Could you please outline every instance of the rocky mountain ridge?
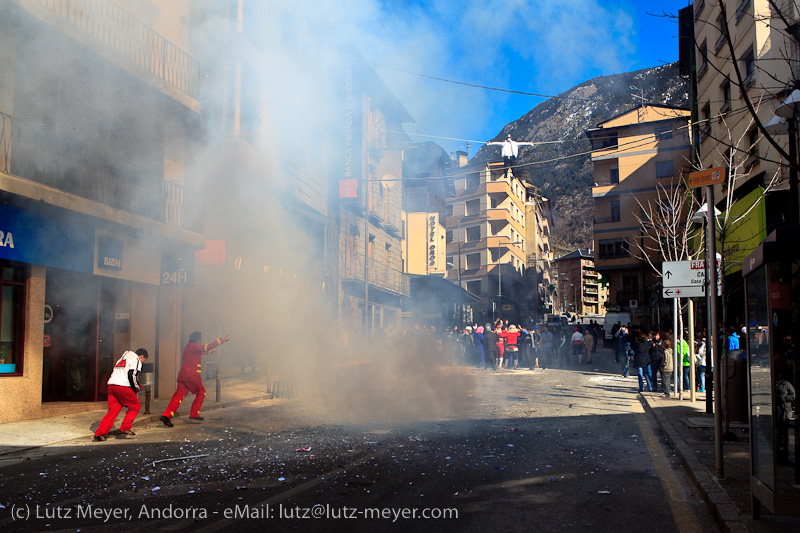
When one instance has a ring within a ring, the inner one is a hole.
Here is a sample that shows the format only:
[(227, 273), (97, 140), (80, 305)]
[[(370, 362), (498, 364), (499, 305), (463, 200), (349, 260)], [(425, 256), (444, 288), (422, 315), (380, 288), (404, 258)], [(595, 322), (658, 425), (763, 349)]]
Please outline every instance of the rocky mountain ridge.
[[(547, 143), (531, 147), (521, 147), (514, 173), (537, 187), (541, 194), (549, 199), (552, 207), (551, 246), (556, 256), (578, 248), (592, 248), (593, 204), (591, 194), (593, 168), (590, 157), (591, 146), (586, 131), (605, 121), (639, 106), (641, 102), (687, 108), (689, 103), (689, 81), (679, 75), (677, 63), (631, 72), (594, 78), (539, 104), (523, 116), (505, 126), (493, 140), (505, 140), (509, 133), (514, 140)], [(476, 154), (472, 161), (496, 160), (499, 155), (495, 147), (484, 146)]]

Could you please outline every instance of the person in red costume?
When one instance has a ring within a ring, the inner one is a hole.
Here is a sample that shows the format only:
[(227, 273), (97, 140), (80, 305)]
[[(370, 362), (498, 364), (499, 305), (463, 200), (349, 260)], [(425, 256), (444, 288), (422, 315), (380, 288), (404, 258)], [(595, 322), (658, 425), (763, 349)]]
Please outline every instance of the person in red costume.
[(213, 352), (212, 350), (229, 340), (229, 335), (207, 344), (203, 344), (200, 331), (195, 331), (190, 335), (189, 340), (183, 351), (182, 358), (182, 365), (177, 378), (178, 385), (177, 389), (163, 414), (159, 418), (166, 427), (173, 427), (171, 419), (175, 414), (183, 398), (190, 392), (196, 395), (190, 410), (190, 420), (199, 421), (204, 420), (199, 412), (207, 392), (202, 384), (201, 373), (201, 356)]
[(142, 364), (148, 357), (147, 349), (141, 348), (134, 352), (126, 350), (116, 363), (108, 382), (108, 412), (103, 418), (93, 437), (95, 441), (104, 441), (108, 438), (108, 434), (123, 406), (127, 408), (125, 416), (120, 426), (120, 435), (124, 438), (136, 435), (132, 430), (132, 424), (140, 409), (140, 403), (136, 394), (142, 389), (137, 378), (142, 368)]

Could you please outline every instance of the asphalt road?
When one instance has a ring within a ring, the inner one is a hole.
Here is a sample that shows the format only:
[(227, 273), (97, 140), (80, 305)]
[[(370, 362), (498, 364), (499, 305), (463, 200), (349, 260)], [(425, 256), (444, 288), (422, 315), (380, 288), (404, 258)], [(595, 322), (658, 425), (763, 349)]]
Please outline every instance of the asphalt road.
[(401, 388), (365, 387), (342, 396), (360, 407), (352, 410), (337, 397), (320, 410), (320, 398), (266, 400), (205, 413), (206, 421), (197, 424), (176, 417), (174, 429), (156, 425), (137, 429), (137, 437), (96, 443), (81, 439), (0, 459), (0, 528), (10, 531), (195, 531), (252, 530), (304, 531), (414, 529), (429, 531), (540, 531), (555, 532), (637, 530), (652, 532), (715, 532), (718, 528), (637, 398), (635, 378), (623, 378), (601, 365), (583, 365), (566, 369), (491, 371), (459, 367), (431, 368), (436, 398), (412, 386)]

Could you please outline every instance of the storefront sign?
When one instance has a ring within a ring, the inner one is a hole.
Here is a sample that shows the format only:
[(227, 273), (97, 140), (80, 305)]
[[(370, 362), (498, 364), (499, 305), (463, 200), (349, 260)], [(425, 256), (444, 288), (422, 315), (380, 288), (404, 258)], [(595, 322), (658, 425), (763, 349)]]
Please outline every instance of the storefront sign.
[(224, 240), (207, 240), (205, 249), (195, 252), (195, 257), (198, 265), (225, 265), (225, 258), (226, 244)]
[(122, 270), (123, 243), (121, 240), (102, 235), (98, 237), (98, 244), (97, 267), (103, 269)]
[(0, 205), (0, 232), (3, 236), (0, 240), (0, 258), (31, 264), (55, 267), (69, 270), (89, 273), (93, 272), (94, 244), (94, 228), (64, 219), (49, 216), (8, 205)]
[[(161, 285), (177, 285), (181, 286), (193, 283), (194, 277), (194, 261), (192, 257), (186, 258), (181, 256), (168, 254), (162, 257), (161, 276)], [(223, 253), (223, 261), (224, 259), (224, 251)]]

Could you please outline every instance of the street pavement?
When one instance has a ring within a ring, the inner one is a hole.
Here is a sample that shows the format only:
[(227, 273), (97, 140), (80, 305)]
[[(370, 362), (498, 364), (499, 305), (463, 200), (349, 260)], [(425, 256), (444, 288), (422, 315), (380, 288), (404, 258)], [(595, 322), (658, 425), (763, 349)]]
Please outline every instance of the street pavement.
[[(665, 397), (660, 393), (645, 393), (639, 395), (647, 413), (655, 420), (723, 531), (737, 532), (778, 533), (800, 531), (800, 518), (769, 515), (765, 508), (760, 519), (755, 520), (750, 517), (749, 439), (746, 425), (732, 424), (731, 431), (737, 438), (723, 444), (723, 479), (716, 478), (716, 448), (714, 442), (714, 415), (706, 412), (705, 395), (699, 393), (696, 402)], [(56, 415), (38, 419), (0, 424), (0, 458), (26, 450), (54, 445), (81, 438), (90, 440), (106, 410), (104, 404), (91, 404), (94, 409), (77, 413)], [(241, 376), (222, 379), (219, 401), (217, 401), (214, 381), (206, 382), (208, 393), (202, 411), (208, 411), (269, 398), (267, 378), (262, 376)], [(599, 348), (592, 364), (568, 367), (577, 370), (588, 370), (613, 374), (619, 372), (610, 350)], [(149, 414), (145, 414), (144, 402), (133, 428), (159, 422), (158, 418), (170, 400), (166, 398), (152, 399)], [(636, 396), (636, 378), (631, 376), (631, 395)], [(180, 413), (176, 422), (189, 413)], [(538, 370), (534, 372), (547, 372), (551, 369)], [(188, 411), (188, 404), (182, 410)]]

